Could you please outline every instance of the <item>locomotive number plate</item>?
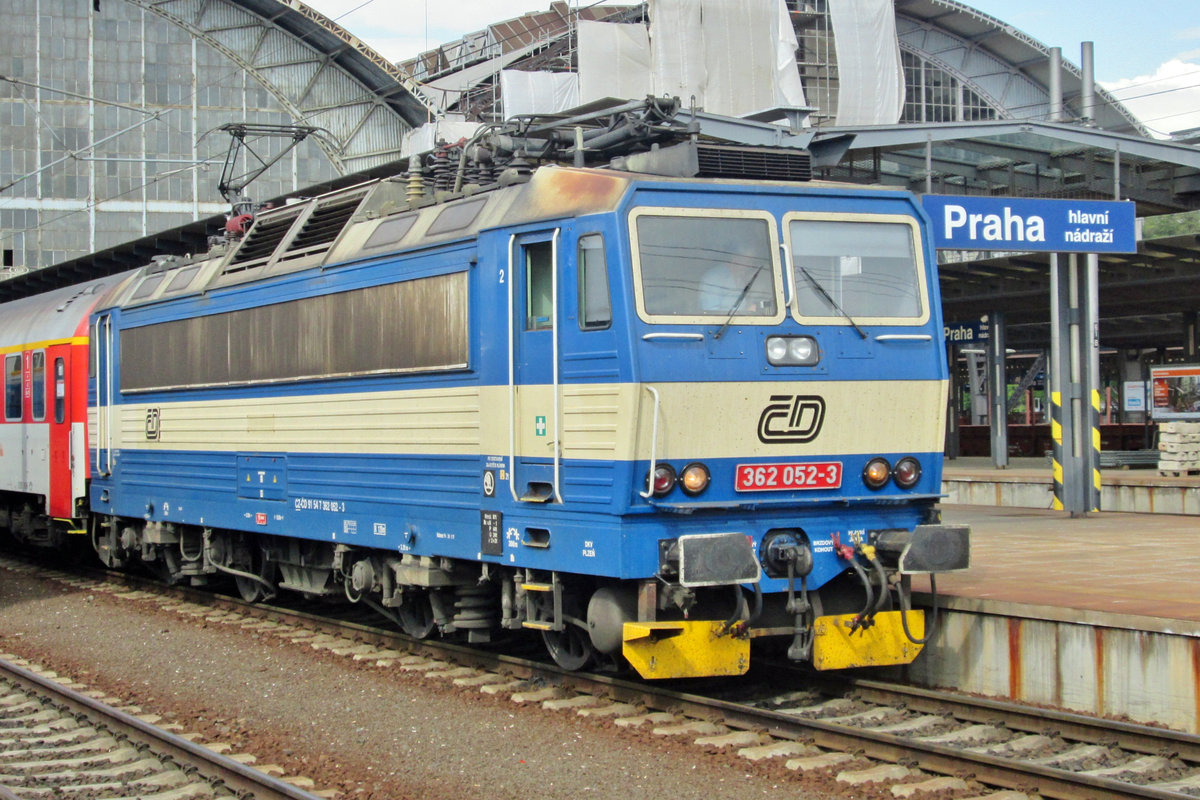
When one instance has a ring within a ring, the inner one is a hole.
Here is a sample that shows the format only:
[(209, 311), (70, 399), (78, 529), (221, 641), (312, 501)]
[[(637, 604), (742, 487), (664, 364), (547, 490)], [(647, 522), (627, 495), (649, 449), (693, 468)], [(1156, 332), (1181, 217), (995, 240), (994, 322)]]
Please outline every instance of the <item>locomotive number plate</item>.
[(840, 488), (842, 477), (842, 462), (812, 462), (803, 463), (738, 465), (736, 469), (735, 488), (738, 492), (757, 491), (776, 491), (830, 489)]

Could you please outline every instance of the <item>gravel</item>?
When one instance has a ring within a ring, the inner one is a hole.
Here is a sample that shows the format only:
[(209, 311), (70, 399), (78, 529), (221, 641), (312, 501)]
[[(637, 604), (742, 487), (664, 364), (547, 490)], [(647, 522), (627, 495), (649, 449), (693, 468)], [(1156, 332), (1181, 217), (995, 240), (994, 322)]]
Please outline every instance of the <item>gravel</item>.
[[(0, 648), (131, 703), (242, 753), (314, 780), (318, 790), (338, 789), (340, 797), (379, 800), (490, 800), (569, 797), (623, 800), (645, 797), (708, 800), (719, 797), (826, 798), (845, 792), (828, 773), (803, 775), (785, 770), (780, 762), (751, 764), (729, 752), (693, 746), (686, 737), (668, 738), (616, 727), (610, 720), (585, 719), (569, 711), (551, 712), (413, 673), (382, 669), (268, 635), (165, 611), (152, 602), (116, 598), (0, 569)], [(856, 797), (873, 796), (858, 786)]]

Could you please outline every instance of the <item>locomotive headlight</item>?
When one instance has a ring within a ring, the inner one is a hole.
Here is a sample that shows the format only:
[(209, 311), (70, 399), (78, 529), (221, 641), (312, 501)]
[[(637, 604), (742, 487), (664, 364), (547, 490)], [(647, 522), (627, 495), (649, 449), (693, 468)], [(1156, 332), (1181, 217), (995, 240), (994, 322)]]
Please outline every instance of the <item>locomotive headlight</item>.
[(681, 487), (686, 494), (694, 496), (704, 491), (709, 485), (711, 478), (708, 468), (703, 464), (698, 462), (690, 464), (684, 468), (680, 480)]
[(677, 475), (675, 470), (671, 465), (663, 463), (656, 466), (653, 474), (647, 476), (647, 482), (651, 491), (654, 496), (659, 497), (665, 496), (675, 487), (677, 480)]
[(819, 362), (819, 349), (814, 338), (806, 336), (771, 336), (766, 339), (766, 353), (769, 364), (776, 366), (812, 366)]
[(880, 456), (869, 460), (863, 471), (863, 479), (868, 488), (874, 489), (878, 489), (885, 485), (888, 480), (891, 476), (891, 467), (888, 461)]
[(905, 489), (910, 489), (918, 482), (921, 476), (922, 472), (920, 463), (914, 457), (905, 457), (898, 461), (893, 470), (893, 479), (900, 488)]
[(789, 356), (794, 363), (805, 365), (815, 363), (815, 357), (817, 352), (815, 340), (808, 337), (798, 337), (790, 340), (788, 348)]
[(789, 349), (787, 340), (782, 337), (768, 337), (766, 344), (766, 350), (768, 362), (774, 365), (784, 363), (787, 358)]

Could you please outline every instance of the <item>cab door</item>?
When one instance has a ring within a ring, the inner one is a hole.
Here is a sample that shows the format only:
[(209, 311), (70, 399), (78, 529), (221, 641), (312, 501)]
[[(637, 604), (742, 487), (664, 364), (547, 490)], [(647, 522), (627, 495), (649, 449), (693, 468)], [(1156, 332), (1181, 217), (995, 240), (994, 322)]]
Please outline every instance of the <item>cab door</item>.
[(559, 327), (558, 271), (560, 228), (510, 236), (509, 247), (509, 461), (510, 487), (514, 500), (523, 503), (542, 503), (561, 502), (560, 470), (561, 450), (561, 414), (559, 404)]

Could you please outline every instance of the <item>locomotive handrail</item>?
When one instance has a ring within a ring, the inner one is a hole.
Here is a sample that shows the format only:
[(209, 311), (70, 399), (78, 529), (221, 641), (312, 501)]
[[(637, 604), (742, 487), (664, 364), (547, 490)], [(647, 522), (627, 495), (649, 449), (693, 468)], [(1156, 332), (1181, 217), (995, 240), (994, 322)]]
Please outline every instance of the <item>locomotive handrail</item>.
[(558, 245), (561, 229), (556, 227), (551, 241), (552, 305), (551, 312), (553, 401), (554, 433), (553, 446), (554, 456), (553, 479), (554, 497), (557, 502), (563, 502), (560, 490), (560, 455), (561, 451), (559, 393), (559, 334), (558, 305)]
[(653, 487), (654, 475), (656, 468), (656, 452), (660, 399), (659, 394), (655, 388), (651, 386), (643, 386), (649, 392), (650, 392), (654, 400), (652, 433), (650, 463), (646, 490), (638, 493), (645, 499), (649, 499), (653, 493)]
[[(99, 349), (102, 343), (103, 365), (103, 373), (97, 375), (98, 391), (97, 439), (99, 451), (97, 455), (97, 471), (102, 476), (112, 475), (112, 424), (113, 380), (111, 315), (105, 314), (97, 320), (96, 331), (98, 341), (95, 346)], [(99, 352), (96, 357), (98, 366), (101, 360)], [(99, 455), (103, 452), (103, 462)], [(102, 384), (104, 391), (99, 391)]]
[(642, 339), (648, 341), (656, 339), (696, 340), (702, 341), (706, 337), (701, 333), (669, 332), (652, 332), (643, 334)]
[(515, 380), (514, 305), (513, 248), (518, 235), (512, 233), (509, 238), (507, 268), (508, 272), (508, 375), (509, 415), (509, 482), (510, 492), (515, 502), (520, 502), (516, 489), (515, 460), (516, 447), (515, 398)]
[(931, 341), (933, 337), (929, 334), (883, 334), (874, 336), (876, 341)]

